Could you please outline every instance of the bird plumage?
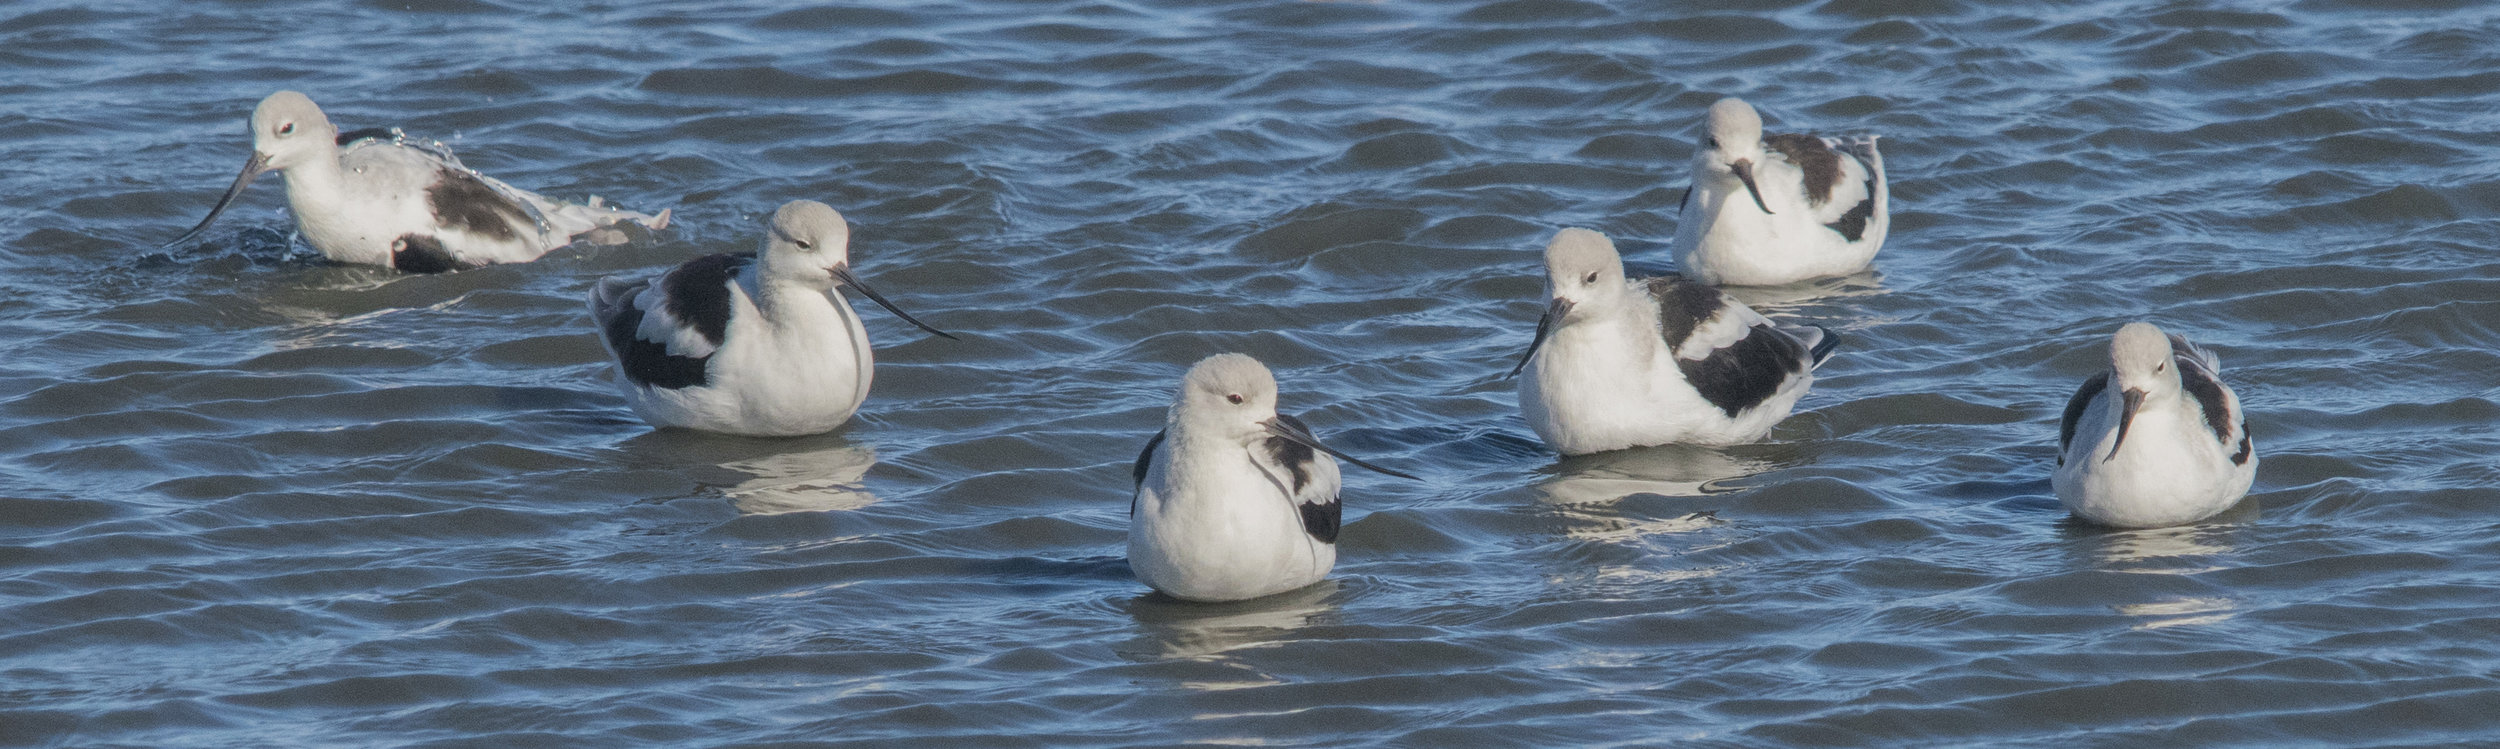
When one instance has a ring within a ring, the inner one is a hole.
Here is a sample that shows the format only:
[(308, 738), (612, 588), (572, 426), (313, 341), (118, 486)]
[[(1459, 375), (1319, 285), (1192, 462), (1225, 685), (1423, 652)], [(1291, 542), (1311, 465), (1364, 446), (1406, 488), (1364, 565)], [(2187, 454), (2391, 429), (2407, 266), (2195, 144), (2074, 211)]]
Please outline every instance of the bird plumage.
[(851, 287), (913, 324), (938, 335), (953, 338), (906, 315), (849, 272), (848, 225), (834, 209), (814, 201), (792, 201), (774, 214), (761, 252), (711, 255), (691, 260), (645, 282), (613, 277), (600, 280), (589, 293), (589, 310), (619, 368), (620, 387), (642, 418), (656, 426), (760, 436), (789, 436), (826, 432), (847, 421), (869, 394), (875, 364), (865, 328), (837, 287)]
[(1612, 242), (1594, 230), (1564, 229), (1546, 248), (1548, 308), (1528, 351), (1512, 374), (1522, 374), (1518, 393), (1523, 416), (1546, 444), (1567, 455), (1670, 443), (1729, 444), (1758, 440), (1785, 417), (1811, 385), (1814, 370), (1835, 350), (1838, 338), (1822, 327), (1778, 325), (1716, 289), (1676, 275), (1627, 280)]
[(1385, 474), (1413, 478), (1352, 458), (1321, 443), (1299, 419), (1277, 412), (1277, 388), (1272, 373), (1256, 360), (1240, 354), (1222, 354), (1200, 361), (1185, 376), (1161, 431), (1148, 441), (1135, 463), (1128, 554), (1133, 571), (1142, 583), (1174, 598), (1197, 601), (1243, 600), (1297, 589), (1324, 578), (1334, 564), (1342, 512), (1338, 497), (1342, 479), (1333, 456)]
[(1711, 106), (1702, 146), (1691, 161), (1692, 181), (1683, 201), (1673, 251), (1681, 271), (1690, 278), (1714, 285), (1779, 285), (1817, 278), (1855, 273), (1868, 267), (1889, 233), (1889, 191), (1875, 137), (1846, 141), (1793, 134), (1763, 134), (1759, 113), (1740, 99), (1726, 98)]
[(441, 144), (411, 139), (394, 130), (361, 130), (343, 134), (306, 95), (283, 90), (264, 99), (253, 112), (254, 154), (205, 219), (171, 244), (179, 244), (201, 234), (260, 174), (278, 170), (284, 178), (289, 205), (303, 239), (326, 257), (339, 262), (390, 266), (408, 272), (440, 272), (489, 264), (531, 261), (580, 237), (608, 238), (603, 230), (625, 221), (656, 229), (667, 226), (668, 212), (653, 216), (606, 207), (595, 199), (585, 204), (554, 201), (469, 169)]
[(2178, 525), (2206, 519), (2236, 504), (2250, 489), (2258, 461), (2238, 396), (2219, 378), (2219, 358), (2183, 337), (2165, 333), (2151, 323), (2136, 322), (2122, 327), (2111, 339), (2111, 367), (2087, 379), (2071, 397), (2060, 419), (2059, 461), (2051, 482), (2058, 499), (2076, 516), (2103, 525), (2134, 528)]

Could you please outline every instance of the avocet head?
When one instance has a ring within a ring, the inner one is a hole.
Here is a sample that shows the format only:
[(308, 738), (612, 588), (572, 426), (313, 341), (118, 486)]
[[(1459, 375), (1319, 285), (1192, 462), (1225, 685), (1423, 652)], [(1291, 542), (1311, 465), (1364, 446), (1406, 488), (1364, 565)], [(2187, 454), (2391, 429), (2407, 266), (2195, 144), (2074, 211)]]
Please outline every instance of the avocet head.
[(1213, 355), (1196, 363), (1185, 375), (1171, 413), (1175, 433), (1183, 431), (1219, 440), (1237, 440), (1245, 446), (1270, 437), (1280, 438), (1303, 445), (1370, 470), (1412, 480), (1417, 477), (1387, 469), (1353, 457), (1326, 445), (1295, 421), (1278, 417), (1278, 387), (1271, 371), (1251, 356), (1235, 353)]
[(1554, 326), (1568, 323), (1616, 306), (1624, 295), (1629, 292), (1620, 256), (1609, 238), (1596, 231), (1577, 227), (1561, 229), (1549, 242), (1544, 255), (1549, 303), (1528, 348), (1510, 374), (1515, 376), (1524, 369)]
[(188, 241), (203, 231), (259, 176), (269, 171), (286, 169), (324, 158), (335, 158), (337, 130), (319, 107), (305, 95), (294, 91), (280, 91), (263, 99), (256, 107), (250, 121), (254, 139), (254, 152), (230, 186), (200, 223), (166, 246)]
[(251, 119), (256, 158), (264, 160), (268, 170), (281, 170), (304, 163), (336, 151), (337, 130), (324, 113), (309, 97), (294, 91), (280, 91), (267, 97), (256, 107)]
[(2108, 387), (2120, 393), (2122, 409), (2116, 435), (2110, 450), (2110, 458), (2114, 458), (2134, 417), (2147, 402), (2161, 403), (2177, 397), (2181, 391), (2181, 382), (2168, 336), (2157, 326), (2143, 321), (2124, 325), (2114, 334), (2111, 345), (2111, 381)]
[(759, 257), (763, 270), (774, 275), (793, 278), (814, 286), (829, 288), (836, 283), (835, 270), (848, 267), (848, 246), (850, 233), (847, 222), (839, 212), (824, 203), (807, 200), (796, 200), (784, 204), (771, 217)]
[(807, 200), (787, 202), (775, 212), (769, 223), (763, 249), (759, 253), (760, 271), (767, 276), (790, 279), (811, 288), (830, 289), (837, 284), (854, 289), (902, 319), (935, 335), (952, 339), (952, 335), (936, 329), (910, 316), (867, 285), (851, 271), (848, 250), (850, 234), (847, 222), (839, 212), (823, 203)]
[(1763, 124), (1758, 112), (1749, 104), (1738, 98), (1722, 98), (1710, 107), (1701, 150), (1695, 154), (1695, 171), (1713, 175), (1732, 176), (1746, 188), (1756, 206), (1766, 214), (1772, 213), (1763, 200), (1753, 173), (1754, 168), (1764, 157), (1762, 138)]
[(1603, 234), (1592, 230), (1574, 227), (1561, 230), (1550, 240), (1544, 256), (1550, 309), (1559, 321), (1572, 319), (1581, 308), (1610, 304), (1628, 292), (1621, 258), (1611, 240)]
[(1278, 386), (1270, 370), (1254, 358), (1239, 353), (1226, 353), (1208, 357), (1196, 363), (1185, 375), (1174, 405), (1174, 415), (1191, 430), (1211, 430), (1214, 434), (1235, 436), (1245, 440), (1262, 435), (1277, 413)]

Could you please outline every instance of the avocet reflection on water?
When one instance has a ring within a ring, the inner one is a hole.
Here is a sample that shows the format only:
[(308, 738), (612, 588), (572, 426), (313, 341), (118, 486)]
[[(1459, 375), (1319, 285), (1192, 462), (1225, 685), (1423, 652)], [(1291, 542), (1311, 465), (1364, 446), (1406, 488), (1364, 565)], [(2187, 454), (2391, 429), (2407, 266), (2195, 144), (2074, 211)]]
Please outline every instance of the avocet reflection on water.
[(723, 491), (742, 514), (774, 514), (791, 512), (855, 510), (878, 501), (862, 482), (867, 472), (876, 462), (877, 454), (871, 446), (846, 442), (817, 449), (769, 455), (720, 464), (722, 468), (749, 473), (753, 476)]
[(2237, 615), (2242, 601), (2226, 594), (2176, 594), (2177, 585), (2155, 584), (2154, 579), (2186, 578), (2236, 567), (2234, 538), (2242, 529), (2236, 524), (2256, 519), (2257, 502), (2245, 500), (2206, 522), (2195, 525), (2116, 531), (2070, 519), (2062, 523), (2061, 530), (2087, 559), (2082, 564), (2145, 579), (2146, 584), (2121, 588), (2127, 596), (2141, 590), (2142, 600), (2109, 602), (2109, 609), (2136, 620), (2131, 629), (2152, 629), (2219, 624)]
[[(1286, 640), (1303, 627), (1333, 620), (1338, 614), (1339, 581), (1326, 578), (1318, 583), (1288, 592), (1244, 601), (1211, 604), (1185, 602), (1152, 593), (1131, 599), (1126, 606), (1141, 630), (1138, 642), (1118, 649), (1126, 655), (1155, 659), (1198, 659), (1229, 663), (1228, 652)], [(1191, 688), (1220, 689), (1270, 683), (1260, 675), (1246, 673), (1241, 683), (1225, 682), (1189, 683)]]
[(1698, 497), (1735, 491), (1742, 488), (1723, 484), (1781, 467), (1770, 460), (1737, 454), (1725, 448), (1679, 445), (1629, 449), (1567, 459), (1554, 466), (1555, 475), (1537, 486), (1543, 502), (1566, 506), (1615, 501), (1631, 494), (1643, 493), (1677, 497)]

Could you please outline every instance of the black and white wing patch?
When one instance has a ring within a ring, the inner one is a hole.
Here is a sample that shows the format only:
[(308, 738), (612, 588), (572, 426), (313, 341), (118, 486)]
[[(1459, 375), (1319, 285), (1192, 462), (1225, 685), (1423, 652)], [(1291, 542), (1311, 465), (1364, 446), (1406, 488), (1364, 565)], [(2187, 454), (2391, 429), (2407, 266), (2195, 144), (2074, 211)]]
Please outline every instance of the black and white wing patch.
[(339, 133), (335, 139), (336, 145), (343, 147), (349, 146), (363, 140), (391, 141), (399, 137), (400, 133), (391, 128), (377, 128), (364, 128)]
[(1138, 497), (1142, 492), (1143, 483), (1149, 473), (1154, 456), (1158, 448), (1166, 439), (1169, 428), (1159, 431), (1147, 442), (1134, 463), (1133, 470), (1134, 488), (1129, 516), (1134, 517), (1136, 512)]
[(605, 339), (628, 380), (638, 386), (676, 389), (709, 385), (708, 361), (724, 342), (731, 316), (739, 307), (752, 307), (738, 278), (754, 259), (753, 253), (711, 255), (692, 260), (639, 287), (624, 279), (604, 279), (594, 291), (592, 305)]
[(1872, 139), (1849, 143), (1799, 134), (1765, 135), (1763, 142), (1766, 148), (1797, 167), (1803, 174), (1802, 189), (1816, 219), (1851, 242), (1860, 241), (1874, 210), (1877, 175), (1871, 167), (1874, 144)]
[[(378, 133), (372, 129), (342, 134), (341, 139), (355, 138), (341, 148), (340, 157), (342, 168), (382, 175), (393, 185), (402, 178), (423, 183), (422, 193), (437, 234), (460, 233), (493, 243), (536, 242), (544, 233), (544, 216), (518, 189), (464, 167), (450, 150), (439, 143), (405, 137), (396, 132)], [(435, 236), (436, 240), (455, 245), (460, 243), (449, 236)]]
[(2199, 403), (2207, 424), (2220, 444), (2233, 449), (2232, 462), (2236, 465), (2245, 465), (2253, 453), (2253, 444), (2247, 432), (2244, 415), (2234, 392), (2220, 381), (2218, 357), (2177, 334), (2168, 334), (2183, 389)]
[(2062, 466), (2080, 420), (2099, 396), (2105, 392), (2110, 375), (2106, 370), (2087, 379), (2072, 396), (2062, 415), (2059, 429), (2058, 464)]
[(538, 233), (534, 209), (480, 176), (456, 166), (446, 165), (438, 169), (436, 180), (425, 191), (437, 224), (447, 229), (460, 230), (498, 241), (515, 241)]
[(1690, 386), (1731, 418), (1772, 398), (1827, 357), (1838, 339), (1822, 328), (1782, 328), (1716, 289), (1672, 274), (1649, 279), (1647, 289), (1659, 305), (1660, 334)]
[[(1338, 495), (1339, 477), (1333, 462), (1306, 445), (1279, 436), (1264, 439), (1265, 459), (1259, 464), (1285, 492), (1287, 500), (1297, 505), (1305, 532), (1322, 543), (1335, 543), (1339, 534), (1342, 510)], [(1296, 417), (1279, 413), (1278, 420), (1305, 434), (1309, 433), (1308, 427)]]

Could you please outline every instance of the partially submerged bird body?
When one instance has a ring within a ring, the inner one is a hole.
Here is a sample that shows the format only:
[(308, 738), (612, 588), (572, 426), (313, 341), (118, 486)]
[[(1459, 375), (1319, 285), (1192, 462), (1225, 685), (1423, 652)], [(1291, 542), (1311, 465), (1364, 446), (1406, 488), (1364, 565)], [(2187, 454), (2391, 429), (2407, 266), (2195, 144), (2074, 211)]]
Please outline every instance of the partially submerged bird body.
[(1200, 437), (1181, 429), (1181, 439), (1166, 438), (1150, 452), (1147, 468), (1137, 487), (1129, 546), (1131, 564), (1141, 582), (1178, 599), (1205, 601), (1241, 600), (1297, 589), (1324, 578), (1335, 564), (1341, 476), (1333, 459), (1300, 456), (1298, 469), (1270, 443), (1285, 442), (1272, 436), (1245, 450), (1237, 439)]
[(1692, 183), (1684, 199), (1673, 251), (1681, 271), (1690, 278), (1713, 285), (1780, 285), (1817, 278), (1852, 274), (1867, 269), (1889, 234), (1889, 194), (1881, 155), (1872, 136), (1847, 141), (1792, 134), (1764, 135), (1759, 115), (1741, 100), (1730, 98), (1712, 106), (1703, 144), (1692, 160)]
[[(812, 290), (782, 279), (759, 281), (752, 253), (703, 257), (646, 283), (620, 278), (601, 279), (592, 304), (618, 314), (607, 338), (630, 385), (626, 392), (636, 412), (652, 425), (764, 436), (819, 434), (846, 422), (864, 401), (873, 381), (874, 358), (863, 323), (837, 290)], [(705, 320), (725, 314), (717, 339), (704, 332), (701, 325), (677, 326), (659, 289), (716, 287), (719, 301), (721, 312), (692, 312)], [(624, 346), (659, 344), (663, 352), (616, 352), (617, 338), (630, 336)], [(649, 341), (650, 334), (665, 336), (665, 341)]]
[(1195, 601), (1243, 600), (1289, 591), (1321, 580), (1333, 568), (1342, 513), (1339, 497), (1342, 476), (1331, 454), (1382, 473), (1411, 478), (1352, 458), (1321, 444), (1300, 420), (1276, 412), (1277, 391), (1272, 374), (1253, 358), (1225, 353), (1202, 361), (1190, 370), (1167, 416), (1165, 429), (1149, 441), (1136, 462), (1127, 551), (1132, 570), (1141, 582), (1173, 598)]
[(1601, 234), (1581, 228), (1559, 232), (1547, 250), (1549, 309), (1520, 368), (1519, 401), (1526, 423), (1550, 446), (1567, 456), (1672, 442), (1719, 445), (1757, 441), (1784, 419), (1811, 386), (1814, 369), (1829, 356), (1838, 339), (1819, 327), (1778, 325), (1714, 288), (1676, 276), (1626, 280), (1612, 244)]
[(204, 231), (258, 175), (274, 170), (282, 174), (290, 210), (305, 241), (331, 261), (388, 266), (411, 272), (438, 272), (498, 263), (528, 262), (584, 236), (602, 240), (615, 239), (601, 230), (627, 221), (655, 229), (666, 227), (668, 212), (653, 216), (607, 207), (595, 199), (585, 205), (551, 200), (471, 170), (440, 144), (410, 139), (395, 131), (361, 131), (342, 137), (318, 106), (298, 92), (282, 91), (263, 100), (253, 114), (254, 155), (205, 219), (174, 243), (184, 242)]
[(640, 417), (657, 426), (759, 436), (787, 436), (823, 433), (844, 424), (865, 400), (873, 380), (874, 356), (863, 324), (837, 286), (855, 287), (908, 321), (937, 333), (894, 308), (848, 271), (848, 226), (834, 209), (812, 201), (794, 201), (776, 213), (762, 252), (699, 257), (647, 281), (609, 277), (590, 292), (589, 307), (619, 368), (621, 388)]
[(2164, 334), (2156, 325), (2138, 322), (2122, 327), (2112, 340), (2112, 368), (2086, 380), (2070, 400), (2061, 421), (2059, 463), (2052, 476), (2052, 489), (2074, 515), (2097, 524), (2131, 528), (2161, 527), (2197, 522), (2226, 510), (2243, 498), (2251, 487), (2258, 461), (2238, 397), (2219, 377), (2219, 359), (2180, 336)]

